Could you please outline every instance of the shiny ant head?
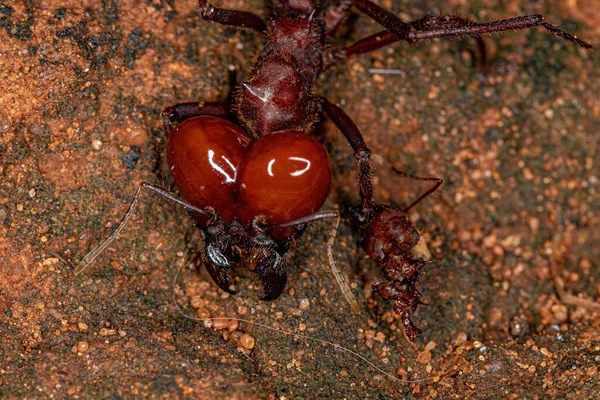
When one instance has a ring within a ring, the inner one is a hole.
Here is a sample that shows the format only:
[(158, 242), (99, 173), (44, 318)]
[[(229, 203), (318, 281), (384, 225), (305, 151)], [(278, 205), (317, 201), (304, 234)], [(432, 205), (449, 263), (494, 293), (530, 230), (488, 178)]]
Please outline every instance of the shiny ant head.
[(210, 275), (221, 289), (231, 292), (227, 275), (232, 262), (241, 261), (256, 273), (265, 287), (265, 299), (277, 298), (286, 285), (285, 255), (290, 244), (303, 229), (304, 223), (293, 223), (316, 212), (326, 199), (331, 182), (332, 168), (327, 151), (318, 141), (307, 134), (295, 131), (276, 132), (254, 140), (235, 124), (220, 118), (209, 116), (198, 116), (184, 121), (169, 134), (167, 149), (169, 169), (184, 198), (192, 205), (207, 211), (203, 212), (192, 212), (197, 224), (205, 233), (204, 263)]
[(396, 254), (409, 252), (419, 241), (420, 235), (406, 214), (400, 210), (390, 207), (381, 207), (370, 222), (363, 238), (362, 245), (366, 252), (375, 262), (379, 264), (387, 262), (392, 255)]

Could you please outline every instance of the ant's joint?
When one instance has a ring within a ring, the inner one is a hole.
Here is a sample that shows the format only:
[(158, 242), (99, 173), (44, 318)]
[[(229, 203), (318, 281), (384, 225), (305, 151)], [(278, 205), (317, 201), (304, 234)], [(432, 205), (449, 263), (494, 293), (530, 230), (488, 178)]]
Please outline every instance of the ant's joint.
[(366, 149), (368, 150), (362, 150), (359, 152), (355, 154), (355, 158), (362, 161), (370, 159), (371, 154), (370, 150)]
[(216, 10), (215, 9), (210, 3), (208, 3), (204, 6), (202, 6), (202, 18), (205, 19), (211, 19), (214, 15)]

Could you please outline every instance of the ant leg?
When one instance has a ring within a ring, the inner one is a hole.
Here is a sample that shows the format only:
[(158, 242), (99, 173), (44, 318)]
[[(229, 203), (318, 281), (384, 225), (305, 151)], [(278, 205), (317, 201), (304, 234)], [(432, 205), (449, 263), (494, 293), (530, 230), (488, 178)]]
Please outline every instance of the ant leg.
[[(364, 54), (387, 46), (403, 39), (398, 35), (387, 30), (384, 30), (360, 40), (349, 46), (343, 49), (327, 49), (324, 58), (324, 65), (323, 69), (327, 69), (342, 60), (352, 55), (359, 54)], [(486, 63), (486, 53), (485, 44), (481, 36), (477, 35), (473, 37), (476, 39), (481, 60), (482, 67), (485, 67)], [(459, 19), (463, 18), (453, 17)], [(469, 20), (462, 20), (466, 22)]]
[(399, 36), (400, 40), (404, 40), (412, 44), (420, 40), (452, 36), (462, 36), (467, 35), (474, 36), (499, 32), (524, 29), (535, 27), (541, 27), (550, 33), (588, 49), (592, 46), (574, 35), (562, 30), (547, 22), (541, 14), (535, 14), (482, 23), (475, 22), (458, 17), (448, 16), (435, 17), (428, 15), (420, 19), (406, 23), (393, 13), (367, 0), (352, 0), (352, 4), (364, 13), (372, 18), (393, 33)]
[(201, 15), (204, 20), (208, 20), (225, 25), (252, 29), (259, 33), (264, 33), (266, 29), (266, 26), (264, 22), (260, 17), (253, 13), (245, 11), (233, 10), (229, 10), (220, 8), (216, 8), (210, 4), (207, 0), (199, 0), (198, 2), (201, 10)]
[(359, 129), (349, 116), (340, 108), (322, 97), (319, 99), (327, 116), (330, 118), (346, 138), (355, 153), (355, 157), (358, 161), (358, 172), (359, 188), (362, 204), (362, 214), (371, 215), (375, 207), (375, 203), (373, 197), (373, 189), (371, 179), (370, 152)]
[(414, 175), (411, 175), (397, 169), (393, 166), (391, 166), (392, 170), (396, 173), (402, 176), (413, 180), (424, 181), (435, 181), (436, 183), (428, 190), (402, 211), (404, 213), (408, 212), (412, 208), (424, 199), (434, 192), (442, 185), (443, 181), (441, 178), (429, 177), (422, 177)]
[(177, 122), (178, 123), (190, 118), (203, 115), (208, 115), (222, 117), (226, 117), (231, 115), (231, 105), (227, 102), (191, 102), (187, 103), (182, 103), (168, 107), (162, 112), (163, 124), (164, 130), (167, 136), (169, 136), (173, 129), (173, 123)]
[(384, 47), (397, 42), (401, 40), (399, 36), (387, 30), (384, 30), (360, 40), (351, 45), (343, 49), (329, 48), (326, 49), (323, 57), (324, 61), (323, 70), (326, 70), (341, 61), (352, 55), (367, 53)]
[(81, 274), (93, 261), (117, 236), (124, 227), (132, 215), (135, 207), (139, 200), (141, 194), (141, 190), (144, 189), (156, 193), (170, 201), (171, 201), (191, 211), (205, 215), (211, 215), (206, 209), (199, 208), (179, 199), (165, 189), (157, 185), (145, 182), (142, 182), (137, 188), (136, 192), (123, 218), (117, 227), (98, 245), (84, 256), (84, 257), (78, 264), (75, 270), (75, 275)]

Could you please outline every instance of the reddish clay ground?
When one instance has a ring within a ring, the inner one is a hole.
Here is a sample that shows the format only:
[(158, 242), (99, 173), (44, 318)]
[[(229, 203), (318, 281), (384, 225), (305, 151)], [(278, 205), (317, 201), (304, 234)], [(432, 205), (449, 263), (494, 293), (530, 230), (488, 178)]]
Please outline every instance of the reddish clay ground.
[[(165, 162), (160, 110), (181, 101), (225, 99), (229, 69), (236, 69), (243, 80), (261, 44), (261, 38), (249, 31), (229, 29), (200, 20), (194, 1), (166, 1), (4, 1), (0, 7), (0, 337), (0, 397), (84, 397), (365, 398), (434, 397), (447, 398), (590, 398), (600, 390), (598, 367), (600, 363), (599, 315), (595, 301), (600, 297), (600, 208), (598, 152), (600, 141), (600, 57), (536, 30), (486, 38), (490, 64), (486, 72), (475, 66), (474, 40), (445, 40), (411, 46), (404, 44), (352, 59), (323, 76), (320, 90), (355, 118), (375, 155), (378, 200), (406, 206), (425, 187), (392, 175), (384, 160), (407, 172), (444, 178), (443, 190), (412, 210), (410, 216), (423, 233), (422, 254), (440, 260), (426, 271), (421, 287), (427, 306), (420, 307), (414, 319), (425, 333), (413, 344), (406, 342), (389, 307), (369, 292), (378, 270), (356, 248), (357, 237), (342, 223), (336, 249), (338, 263), (351, 282), (362, 308), (361, 315), (351, 315), (328, 268), (325, 245), (330, 223), (313, 225), (292, 253), (289, 286), (278, 301), (260, 302), (260, 286), (251, 274), (238, 270), (242, 294), (234, 298), (217, 291), (206, 274), (184, 271), (173, 286), (176, 271), (198, 249), (200, 237), (186, 212), (150, 195), (143, 197), (135, 217), (117, 241), (79, 278), (52, 253), (75, 263), (119, 221), (140, 181), (172, 185)], [(407, 19), (444, 11), (484, 20), (540, 12), (556, 24), (600, 46), (600, 1), (393, 1), (382, 0)], [(244, 322), (225, 331), (184, 317), (175, 307), (178, 302), (186, 312), (245, 318), (346, 346), (402, 379), (433, 378), (420, 383), (402, 384), (390, 379), (349, 354), (304, 338), (278, 334)], [(335, 168), (335, 185), (326, 207), (356, 200), (355, 162), (347, 145), (329, 121), (319, 129), (330, 149)], [(379, 29), (367, 18), (361, 16), (337, 43), (349, 42)], [(262, 1), (219, 0), (224, 7), (265, 11)], [(371, 68), (387, 69), (385, 74), (372, 74)]]

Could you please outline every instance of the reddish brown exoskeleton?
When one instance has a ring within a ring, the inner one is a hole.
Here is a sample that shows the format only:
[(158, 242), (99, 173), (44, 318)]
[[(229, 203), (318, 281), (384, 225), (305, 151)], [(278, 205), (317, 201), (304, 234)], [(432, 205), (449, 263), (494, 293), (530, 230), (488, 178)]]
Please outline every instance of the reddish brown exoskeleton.
[[(317, 9), (313, 0), (273, 0), (274, 16), (267, 22), (250, 12), (216, 8), (205, 0), (199, 0), (202, 18), (226, 25), (251, 29), (265, 35), (265, 46), (252, 69), (249, 79), (236, 88), (233, 102), (202, 102), (184, 103), (169, 107), (163, 113), (164, 130), (168, 138), (168, 162), (171, 173), (186, 202), (179, 200), (162, 188), (146, 183), (141, 184), (123, 221), (111, 235), (81, 261), (76, 272), (81, 272), (117, 234), (130, 216), (142, 188), (148, 189), (187, 208), (204, 234), (204, 248), (195, 259), (197, 264), (203, 263), (216, 284), (225, 291), (234, 292), (227, 275), (232, 264), (241, 261), (256, 273), (263, 284), (266, 300), (278, 298), (287, 283), (286, 256), (289, 247), (302, 233), (307, 223), (328, 218), (339, 218), (336, 212), (318, 212), (329, 192), (332, 170), (330, 159), (324, 147), (310, 134), (322, 111), (335, 123), (352, 148), (358, 163), (358, 184), (362, 203), (354, 214), (360, 226), (364, 251), (381, 267), (386, 282), (373, 284), (373, 288), (382, 298), (391, 300), (395, 311), (401, 316), (408, 337), (412, 340), (421, 332), (411, 322), (410, 315), (420, 302), (420, 294), (416, 287), (422, 267), (428, 263), (411, 257), (410, 251), (419, 240), (419, 235), (406, 215), (407, 210), (440, 186), (442, 180), (405, 210), (374, 203), (371, 179), (370, 152), (358, 128), (344, 111), (313, 93), (317, 78), (325, 70), (350, 55), (368, 52), (402, 40), (412, 43), (420, 40), (448, 36), (483, 34), (539, 26), (556, 35), (584, 47), (590, 46), (576, 37), (545, 22), (541, 15), (531, 15), (486, 23), (477, 23), (457, 17), (427, 17), (411, 22), (404, 22), (395, 15), (370, 1), (342, 0), (339, 4)], [(386, 29), (343, 49), (334, 49), (326, 43), (349, 13), (352, 6), (380, 23)]]

